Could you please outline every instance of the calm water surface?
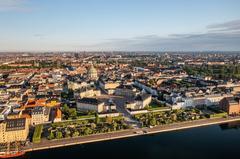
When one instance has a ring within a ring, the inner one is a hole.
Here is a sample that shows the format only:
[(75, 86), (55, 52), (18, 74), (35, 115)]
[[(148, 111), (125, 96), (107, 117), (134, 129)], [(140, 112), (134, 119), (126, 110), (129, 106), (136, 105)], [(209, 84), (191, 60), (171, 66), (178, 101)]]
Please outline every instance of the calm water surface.
[(117, 158), (126, 159), (194, 159), (231, 159), (240, 159), (239, 151), (240, 153), (240, 130), (236, 125), (236, 123), (230, 125), (218, 125), (191, 129), (172, 132), (160, 133), (161, 134), (143, 136), (124, 139), (101, 142), (86, 144), (54, 149), (41, 151), (32, 152), (25, 155), (23, 158), (30, 159), (100, 159), (119, 159)]

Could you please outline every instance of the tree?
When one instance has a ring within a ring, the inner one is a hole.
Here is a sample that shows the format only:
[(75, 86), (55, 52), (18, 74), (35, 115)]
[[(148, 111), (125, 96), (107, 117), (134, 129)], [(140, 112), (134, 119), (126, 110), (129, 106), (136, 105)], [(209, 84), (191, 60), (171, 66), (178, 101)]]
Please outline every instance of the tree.
[(220, 78), (224, 78), (225, 76), (225, 72), (224, 67), (221, 67), (220, 72)]
[(54, 133), (51, 131), (48, 137), (49, 140), (51, 140), (55, 138)]
[(77, 113), (76, 108), (69, 108), (67, 104), (64, 104), (62, 110), (62, 111), (66, 118), (67, 120), (70, 116), (72, 118), (76, 118), (77, 117)]
[(92, 130), (91, 129), (87, 127), (87, 128), (84, 129), (84, 135), (88, 135), (92, 133)]
[(155, 126), (156, 124), (156, 120), (153, 116), (153, 118), (151, 118), (149, 123), (151, 126)]
[(100, 120), (99, 121), (99, 116), (96, 112), (95, 117), (95, 123), (98, 124)]
[(63, 112), (68, 112), (69, 110), (69, 108), (67, 104), (64, 104), (63, 106), (63, 110), (62, 108)]
[(72, 137), (75, 137), (79, 136), (79, 132), (76, 130), (75, 130), (72, 135)]
[(66, 138), (70, 137), (71, 132), (69, 130), (65, 130), (65, 136)]
[(72, 118), (76, 118), (77, 114), (76, 108), (72, 108), (70, 109), (69, 110), (69, 116)]
[(56, 136), (57, 139), (61, 139), (63, 136), (61, 131), (57, 131)]
[(114, 131), (116, 131), (118, 124), (115, 122), (113, 122), (112, 125)]
[(88, 124), (88, 120), (83, 120), (82, 123), (82, 125), (87, 125)]

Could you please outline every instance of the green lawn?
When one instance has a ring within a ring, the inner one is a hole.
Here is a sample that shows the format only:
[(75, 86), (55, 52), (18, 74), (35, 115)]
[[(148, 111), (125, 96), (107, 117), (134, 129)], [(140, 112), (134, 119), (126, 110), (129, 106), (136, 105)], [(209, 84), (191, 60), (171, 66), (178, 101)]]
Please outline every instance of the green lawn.
[(42, 129), (43, 131), (43, 125), (37, 125), (34, 130), (33, 139), (32, 138), (33, 143), (40, 143), (41, 139)]
[(211, 114), (210, 117), (211, 118), (221, 118), (227, 116), (227, 113), (226, 112), (222, 112), (222, 113)]
[(169, 109), (169, 107), (155, 107), (147, 109), (150, 111), (153, 110), (160, 110)]
[(150, 103), (149, 108), (159, 108), (161, 106), (155, 103)]
[(169, 108), (163, 105), (164, 104), (159, 104), (155, 102), (153, 102), (149, 104), (148, 109), (148, 110), (152, 111), (150, 110), (159, 110)]
[(90, 118), (92, 118), (96, 116), (94, 115), (83, 115), (81, 116), (76, 117), (79, 119)]

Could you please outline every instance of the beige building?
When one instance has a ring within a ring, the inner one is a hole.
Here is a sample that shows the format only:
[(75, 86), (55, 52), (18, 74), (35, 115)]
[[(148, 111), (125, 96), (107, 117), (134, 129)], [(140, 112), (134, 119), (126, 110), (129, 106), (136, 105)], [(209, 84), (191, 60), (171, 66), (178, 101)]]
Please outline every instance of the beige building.
[(44, 123), (49, 121), (50, 109), (51, 108), (40, 106), (36, 107), (34, 107), (32, 111), (32, 123), (30, 124), (35, 125), (36, 125)]
[(239, 93), (240, 91), (240, 86), (237, 86), (233, 87), (233, 93)]
[(19, 118), (15, 119), (8, 119), (0, 123), (0, 143), (14, 142), (17, 141), (26, 141), (27, 137), (28, 137), (29, 129), (29, 124), (28, 126), (26, 118)]
[(128, 102), (125, 103), (125, 107), (128, 109), (135, 110), (143, 109), (150, 104), (152, 100), (152, 96), (149, 94), (140, 94), (142, 95), (137, 95), (134, 101)]
[(117, 87), (114, 94), (116, 95), (128, 97), (134, 97), (137, 93), (137, 89), (135, 88), (131, 85), (121, 85)]
[(68, 88), (73, 90), (80, 89), (84, 87), (88, 87), (89, 85), (89, 83), (85, 82), (76, 82), (68, 81)]
[(149, 94), (141, 94), (143, 95), (139, 95), (135, 98), (136, 104), (139, 108), (139, 109), (143, 109), (144, 108), (150, 104), (152, 100), (152, 96)]
[(117, 82), (110, 81), (112, 82), (108, 81), (110, 82), (101, 82), (99, 83), (101, 88), (106, 89), (104, 90), (111, 89), (116, 89), (120, 84)]
[(80, 98), (88, 97), (99, 96), (101, 95), (101, 91), (99, 90), (89, 89), (87, 89), (79, 93)]
[(77, 102), (77, 109), (81, 111), (95, 111), (99, 113), (104, 111), (104, 102), (102, 102), (95, 98), (81, 98), (83, 99), (79, 99)]
[(115, 91), (118, 86), (120, 85), (119, 82), (115, 81), (104, 81), (100, 80), (99, 83), (100, 88), (106, 92), (108, 94), (114, 94)]
[(135, 101), (130, 101), (132, 102), (126, 102), (125, 105), (126, 108), (132, 110), (137, 110), (138, 108)]

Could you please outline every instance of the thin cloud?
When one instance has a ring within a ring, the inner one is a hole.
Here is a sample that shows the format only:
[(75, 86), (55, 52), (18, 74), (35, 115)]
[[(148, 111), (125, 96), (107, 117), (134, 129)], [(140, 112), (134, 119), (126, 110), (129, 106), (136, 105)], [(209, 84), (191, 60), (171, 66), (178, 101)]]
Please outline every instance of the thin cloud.
[(240, 50), (240, 45), (239, 47), (240, 39), (240, 20), (233, 20), (235, 21), (225, 22), (225, 23), (209, 25), (206, 27), (207, 31), (202, 33), (197, 33), (175, 34), (171, 34), (166, 37), (162, 37), (158, 35), (148, 35), (136, 37), (125, 39), (114, 39), (101, 43), (95, 45), (91, 45), (85, 46), (86, 50), (95, 50), (99, 48), (103, 50), (114, 50), (145, 51), (180, 51), (178, 50), (185, 51), (197, 51), (201, 50), (202, 51), (206, 50), (227, 51), (233, 51)]
[(236, 19), (238, 20), (235, 20), (223, 23), (208, 25), (207, 28), (208, 29), (212, 30), (210, 31), (215, 31), (213, 30), (218, 31), (240, 31), (240, 19)]
[(46, 35), (44, 34), (34, 34), (33, 36), (37, 38), (42, 39), (46, 38)]
[(29, 9), (26, 5), (27, 0), (0, 0), (0, 11), (24, 11)]

